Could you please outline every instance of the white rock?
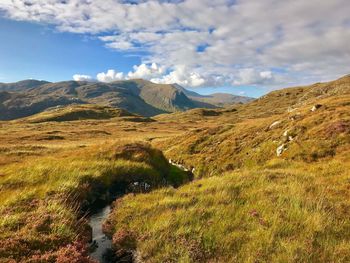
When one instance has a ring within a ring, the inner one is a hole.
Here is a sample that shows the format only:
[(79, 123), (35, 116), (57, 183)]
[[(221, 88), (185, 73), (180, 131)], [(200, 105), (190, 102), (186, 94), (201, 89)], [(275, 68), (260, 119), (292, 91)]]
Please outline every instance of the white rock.
[(281, 156), (282, 154), (286, 149), (286, 145), (284, 144), (280, 145), (278, 148), (277, 146), (276, 152), (277, 156)]
[(286, 130), (283, 134), (283, 136), (287, 137), (288, 135), (289, 130)]
[(280, 123), (281, 125), (281, 121), (276, 121), (270, 125), (269, 128), (270, 129), (271, 129), (279, 125)]

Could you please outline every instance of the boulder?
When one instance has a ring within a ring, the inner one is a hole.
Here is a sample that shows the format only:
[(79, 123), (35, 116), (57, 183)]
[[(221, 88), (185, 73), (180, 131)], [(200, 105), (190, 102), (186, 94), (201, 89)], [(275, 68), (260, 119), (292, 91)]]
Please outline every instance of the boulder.
[(288, 147), (284, 144), (280, 145), (278, 148), (277, 146), (276, 153), (278, 157), (282, 155), (282, 154), (287, 148)]

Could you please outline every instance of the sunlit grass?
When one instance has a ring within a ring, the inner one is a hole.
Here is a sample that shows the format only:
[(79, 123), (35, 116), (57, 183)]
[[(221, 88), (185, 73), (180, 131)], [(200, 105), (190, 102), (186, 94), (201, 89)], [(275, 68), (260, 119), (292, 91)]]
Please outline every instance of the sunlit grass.
[(114, 184), (130, 184), (136, 181), (144, 181), (156, 188), (166, 183), (180, 184), (188, 179), (180, 172), (171, 167), (160, 151), (152, 149), (146, 144), (122, 144), (120, 145), (100, 146), (92, 147), (77, 151), (67, 157), (66, 154), (25, 160), (21, 163), (7, 165), (0, 168), (1, 175), (0, 180), (0, 260), (12, 258), (17, 259), (35, 257), (39, 254), (43, 261), (45, 253), (54, 258), (53, 251), (57, 250), (70, 243), (84, 239), (86, 228), (86, 222), (80, 222), (78, 217), (80, 205), (95, 200)]
[(350, 177), (348, 165), (336, 161), (306, 166), (302, 163), (288, 164), (270, 164), (265, 167), (248, 169), (196, 181), (178, 189), (165, 189), (142, 195), (124, 197), (122, 202), (119, 202), (111, 219), (114, 223), (116, 231), (124, 229), (135, 234), (138, 241), (137, 248), (146, 262), (345, 262), (350, 259), (350, 221), (345, 207), (350, 208), (349, 191), (346, 180)]

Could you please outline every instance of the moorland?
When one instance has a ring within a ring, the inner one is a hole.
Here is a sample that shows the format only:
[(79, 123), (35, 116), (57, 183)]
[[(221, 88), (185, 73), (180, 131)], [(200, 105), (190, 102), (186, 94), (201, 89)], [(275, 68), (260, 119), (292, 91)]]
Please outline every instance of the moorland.
[[(96, 262), (88, 256), (92, 230), (88, 227), (89, 211), (101, 201), (109, 201), (108, 194), (123, 193), (113, 203), (113, 210), (104, 224), (104, 230), (112, 238), (114, 255), (120, 260), (131, 253), (133, 262), (350, 262), (350, 75), (334, 81), (274, 91), (256, 100), (222, 105), (206, 100), (187, 100), (178, 89), (172, 89), (171, 101), (148, 95), (157, 93), (158, 86), (147, 93), (148, 82), (135, 94), (125, 93), (131, 82), (111, 84), (103, 88), (124, 94), (148, 101), (146, 114), (142, 115), (142, 110), (132, 112), (120, 102), (117, 107), (105, 93), (94, 98), (98, 83), (86, 85), (76, 83), (66, 89), (57, 88), (57, 84), (40, 83), (41, 94), (46, 94), (37, 105), (44, 105), (50, 94), (49, 100), (60, 101), (62, 89), (66, 91), (62, 105), (46, 108), (34, 107), (29, 103), (38, 91), (34, 87), (22, 94), (18, 90), (3, 90), (0, 109), (4, 115), (11, 111), (11, 118), (3, 117), (0, 123), (0, 262)], [(21, 117), (21, 107), (9, 108), (10, 102), (22, 101), (36, 111)], [(147, 191), (135, 191), (129, 186), (136, 182), (146, 182), (151, 188)], [(79, 96), (73, 103), (69, 96)], [(84, 97), (90, 100), (79, 102)]]

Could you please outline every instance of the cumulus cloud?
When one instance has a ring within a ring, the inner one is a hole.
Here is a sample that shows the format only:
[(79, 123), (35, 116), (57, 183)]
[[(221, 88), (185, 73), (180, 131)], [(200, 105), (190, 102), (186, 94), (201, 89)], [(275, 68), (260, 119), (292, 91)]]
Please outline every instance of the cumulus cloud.
[(159, 66), (155, 63), (148, 65), (144, 63), (142, 64), (136, 67), (136, 65), (133, 67), (134, 71), (130, 71), (127, 76), (131, 79), (135, 79), (139, 78), (144, 79), (149, 79), (156, 78), (162, 76), (165, 72), (165, 68)]
[[(54, 25), (59, 30), (67, 32), (94, 34), (109, 48), (121, 51), (135, 52), (142, 51), (142, 64), (126, 75), (117, 72), (103, 73), (99, 78), (104, 81), (112, 81), (116, 79), (140, 77), (149, 78), (159, 82), (177, 82), (191, 86), (214, 85), (255, 85), (274, 86), (289, 83), (311, 82), (332, 79), (349, 72), (350, 48), (350, 6), (347, 0), (331, 0), (327, 1), (311, 0), (278, 1), (274, 0), (187, 0), (179, 1), (145, 0), (132, 2), (119, 0), (69, 0), (65, 1), (27, 0), (6, 1), (0, 1), (0, 13), (4, 13), (8, 18)], [(151, 62), (163, 67), (162, 71), (150, 68)]]
[(174, 70), (169, 72), (169, 73), (158, 78), (154, 78), (150, 79), (152, 82), (156, 83), (167, 84), (171, 84), (175, 83), (186, 87), (196, 87), (203, 86), (207, 84), (209, 84), (209, 79), (207, 79), (203, 76), (198, 73), (190, 71), (189, 69), (182, 65), (183, 66), (177, 66)]
[(77, 74), (73, 75), (73, 80), (78, 81), (92, 81), (92, 77), (88, 75), (84, 75)]
[(109, 69), (106, 73), (102, 72), (97, 74), (96, 79), (101, 82), (111, 82), (125, 79), (124, 74), (123, 72), (118, 72), (112, 69)]

